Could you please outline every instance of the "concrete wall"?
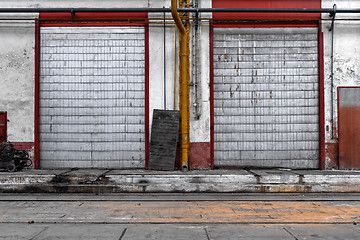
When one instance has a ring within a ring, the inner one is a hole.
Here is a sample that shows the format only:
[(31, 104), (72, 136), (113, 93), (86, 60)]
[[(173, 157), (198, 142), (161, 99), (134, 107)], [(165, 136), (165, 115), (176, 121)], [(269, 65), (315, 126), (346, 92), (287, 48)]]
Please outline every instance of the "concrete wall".
[[(324, 21), (322, 26), (324, 37), (324, 68), (325, 96), (325, 126), (326, 156), (325, 163), (328, 168), (336, 167), (337, 163), (337, 153), (338, 131), (337, 122), (338, 124), (337, 104), (338, 100), (337, 95), (337, 88), (340, 86), (360, 86), (360, 21), (339, 21), (335, 21), (334, 38), (334, 76), (333, 99), (333, 117), (334, 121), (333, 126), (333, 138), (331, 138), (331, 82), (331, 31), (329, 31), (331, 25), (331, 21)], [(340, 0), (335, 1), (331, 0), (322, 0), (322, 8), (332, 8), (335, 3), (338, 9), (351, 8), (360, 8), (360, 0)], [(336, 19), (360, 18), (360, 14), (336, 14)], [(330, 19), (329, 14), (323, 14), (323, 18)]]
[[(8, 131), (9, 140), (15, 142), (34, 142), (34, 45), (35, 39), (34, 22), (30, 21), (12, 22), (0, 20), (0, 37), (1, 41), (0, 50), (0, 82), (1, 86), (0, 99), (0, 111), (8, 111), (9, 120)], [(335, 21), (334, 50), (334, 99), (333, 103), (334, 115), (334, 139), (331, 139), (330, 86), (330, 72), (331, 34), (328, 30), (332, 21), (324, 21), (322, 27), (324, 35), (325, 93), (325, 120), (326, 162), (328, 167), (336, 166), (337, 136), (337, 86), (360, 86), (360, 49), (359, 45), (360, 39), (360, 21)], [(150, 58), (150, 122), (152, 118), (152, 109), (164, 109), (164, 61), (166, 76), (166, 109), (174, 109), (174, 95), (175, 97), (175, 108), (178, 109), (178, 92), (179, 46), (178, 42), (175, 38), (175, 28), (170, 19), (165, 28), (165, 56), (164, 52), (164, 24), (152, 24), (149, 30)], [(200, 49), (198, 58), (200, 63), (199, 75), (201, 111), (199, 120), (194, 115), (194, 99), (192, 94), (191, 105), (191, 123), (190, 138), (192, 143), (206, 143), (209, 148), (210, 136), (210, 106), (209, 77), (210, 73), (209, 38), (209, 21), (201, 21), (200, 26)], [(120, 1), (108, 0), (101, 1), (95, 0), (82, 0), (76, 1), (64, 0), (58, 1), (36, 0), (20, 0), (14, 1), (0, 0), (1, 7), (25, 8), (30, 7), (52, 8), (57, 7), (93, 7), (116, 8), (133, 7), (140, 8), (147, 7), (154, 8), (170, 7), (170, 0), (124, 0)], [(331, 8), (335, 2), (338, 8), (360, 8), (360, 0), (322, 0), (322, 8)], [(199, 0), (199, 7), (203, 8), (212, 7), (212, 0)], [(337, 18), (360, 18), (360, 14), (337, 14)], [(163, 17), (163, 14), (150, 13), (149, 17), (155, 22), (154, 18)], [(13, 14), (3, 14), (1, 18), (13, 18)], [(176, 77), (176, 91), (174, 94), (174, 72)], [(323, 14), (323, 18), (329, 18), (329, 14)], [(205, 145), (199, 145), (199, 153)], [(178, 43), (175, 51), (175, 41)], [(178, 56), (175, 64), (175, 54)], [(171, 18), (170, 13), (165, 16)], [(35, 18), (34, 14), (29, 18)], [(191, 91), (195, 91), (192, 86)]]
[[(210, 81), (210, 48), (209, 25), (209, 21), (204, 20), (199, 22), (199, 28), (198, 26), (199, 35), (199, 39), (197, 43), (199, 48), (199, 55), (197, 59), (194, 53), (191, 54), (192, 58), (192, 61), (199, 61), (198, 77), (197, 81), (200, 86), (199, 86), (198, 90), (202, 92), (199, 94), (200, 98), (198, 98), (199, 103), (196, 102), (192, 94), (191, 97), (190, 103), (191, 121), (190, 138), (192, 142), (210, 142), (210, 91), (209, 87)], [(212, 8), (212, 1), (206, 0), (208, 1), (199, 1), (199, 8)], [(194, 112), (195, 104), (200, 104), (199, 108), (200, 118), (196, 119)], [(203, 18), (207, 18), (212, 15), (207, 13), (203, 13), (198, 17)], [(190, 91), (195, 91), (194, 87), (192, 86)], [(195, 77), (194, 74), (190, 76)], [(195, 28), (194, 24), (192, 28)]]
[(0, 84), (1, 88), (0, 93), (0, 111), (7, 111), (9, 120), (8, 127), (8, 140), (14, 142), (34, 142), (34, 80), (35, 72), (34, 59), (35, 37), (35, 26), (33, 21), (2, 21), (0, 24), (0, 42)]

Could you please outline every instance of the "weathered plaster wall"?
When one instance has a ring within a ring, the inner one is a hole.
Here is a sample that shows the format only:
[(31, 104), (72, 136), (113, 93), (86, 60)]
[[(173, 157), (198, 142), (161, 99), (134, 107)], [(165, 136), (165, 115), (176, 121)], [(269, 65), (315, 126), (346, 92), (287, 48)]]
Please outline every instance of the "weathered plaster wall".
[[(334, 121), (333, 133), (334, 139), (331, 138), (331, 65), (331, 32), (329, 29), (331, 25), (331, 21), (323, 21), (322, 27), (324, 35), (324, 70), (325, 92), (325, 142), (331, 144), (326, 144), (326, 152), (330, 152), (326, 156), (325, 163), (328, 168), (332, 167), (337, 160), (338, 159), (332, 159), (337, 156), (337, 151), (333, 151), (332, 149), (338, 150), (334, 145), (338, 142), (337, 137), (338, 137), (337, 126), (338, 119), (337, 108), (337, 88), (340, 86), (360, 86), (360, 21), (335, 21), (334, 40), (334, 70), (333, 107), (334, 111), (333, 115)], [(322, 0), (322, 8), (332, 8), (335, 3), (338, 9), (345, 8), (360, 8), (360, 0)], [(360, 14), (336, 14), (336, 19), (360, 18)], [(323, 14), (323, 18), (330, 18), (328, 14)]]
[[(199, 22), (199, 26), (198, 31), (200, 31), (199, 49), (199, 53), (198, 59), (200, 63), (198, 82), (200, 85), (201, 98), (199, 99), (201, 108), (201, 114), (199, 119), (195, 119), (194, 112), (195, 112), (194, 107), (195, 99), (191, 99), (190, 103), (191, 121), (190, 138), (192, 142), (210, 142), (210, 91), (209, 87), (210, 81), (210, 50), (209, 21), (204, 20)], [(210, 0), (203, 1), (199, 1), (199, 8), (212, 8), (212, 1)], [(203, 13), (198, 17), (203, 18), (208, 18), (212, 15), (207, 13)], [(191, 90), (194, 91), (194, 87), (191, 87)], [(194, 96), (191, 94), (192, 98)]]
[[(178, 103), (179, 99), (178, 86), (179, 88), (179, 44), (178, 40), (179, 34), (177, 31), (177, 39), (175, 39), (175, 26), (171, 19), (165, 27), (165, 57), (164, 54), (164, 28), (163, 24), (154, 24), (150, 26), (149, 33), (150, 37), (149, 42), (150, 50), (149, 54), (150, 60), (150, 123), (152, 120), (152, 113), (153, 109), (164, 109), (164, 75), (166, 76), (166, 109), (174, 110), (174, 71), (176, 71), (175, 109), (179, 109)], [(210, 99), (209, 84), (210, 80), (209, 53), (209, 21), (204, 21), (200, 23), (200, 54), (199, 59), (201, 64), (199, 84), (201, 84), (201, 117), (197, 120), (191, 113), (190, 122), (190, 142), (210, 142)], [(151, 1), (149, 7), (156, 8), (168, 8), (172, 5), (170, 0), (159, 0), (157, 1)], [(199, 6), (204, 8), (211, 7), (211, 0), (202, 0)], [(151, 19), (164, 17), (163, 13), (149, 13), (150, 20)], [(190, 112), (193, 113), (193, 107), (194, 99), (191, 99)], [(172, 18), (170, 12), (165, 18)], [(164, 61), (166, 66), (166, 73), (164, 74)], [(177, 45), (175, 50), (175, 40)], [(176, 55), (176, 64), (175, 61), (175, 53)], [(192, 52), (190, 55), (193, 56)]]
[(34, 75), (35, 77), (34, 68), (35, 26), (33, 21), (2, 21), (0, 24), (0, 76), (0, 111), (8, 111), (8, 118), (11, 122), (8, 122), (8, 140), (14, 142), (34, 142)]
[[(149, 85), (150, 97), (149, 101), (150, 105), (150, 125), (151, 127), (152, 119), (153, 109), (162, 109), (173, 110), (174, 102), (174, 70), (179, 68), (174, 64), (175, 52), (179, 49), (175, 50), (175, 27), (172, 23), (172, 21), (166, 21), (165, 28), (163, 24), (151, 24), (149, 30)], [(157, 1), (152, 1), (150, 5), (151, 8), (163, 8), (161, 7), (169, 8), (171, 4), (169, 0), (159, 0)], [(149, 13), (150, 22), (164, 22), (162, 21), (156, 20), (156, 18), (163, 18), (164, 14), (162, 13)], [(166, 13), (165, 18), (172, 18), (170, 13)], [(164, 87), (166, 84), (166, 97), (164, 94)], [(165, 55), (164, 52), (164, 40), (165, 42)], [(164, 80), (165, 74), (166, 76), (165, 85)], [(175, 105), (178, 110), (178, 103)], [(164, 61), (165, 63), (165, 73), (164, 70)], [(164, 37), (164, 30), (165, 32), (165, 40)], [(178, 78), (176, 78), (177, 82)]]

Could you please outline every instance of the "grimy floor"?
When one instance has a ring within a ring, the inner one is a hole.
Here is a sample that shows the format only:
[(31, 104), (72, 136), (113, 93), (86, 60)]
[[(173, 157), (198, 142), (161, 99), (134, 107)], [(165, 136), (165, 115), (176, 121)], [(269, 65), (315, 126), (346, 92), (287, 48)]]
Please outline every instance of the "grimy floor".
[(360, 219), (360, 194), (264, 194), (114, 194), (110, 195), (12, 194), (1, 194), (0, 199), (0, 239), (188, 239), (293, 239), (360, 239), (360, 229), (357, 224)]

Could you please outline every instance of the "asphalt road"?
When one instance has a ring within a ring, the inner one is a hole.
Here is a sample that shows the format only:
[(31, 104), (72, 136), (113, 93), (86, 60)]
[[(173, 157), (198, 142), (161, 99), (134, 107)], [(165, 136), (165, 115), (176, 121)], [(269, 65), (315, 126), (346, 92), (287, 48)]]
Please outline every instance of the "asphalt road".
[(183, 239), (189, 240), (241, 239), (340, 239), (360, 239), (360, 195), (356, 194), (291, 194), (182, 194), (139, 194), (95, 195), (4, 194), (0, 194), (0, 239), (141, 239), (170, 239), (174, 240)]

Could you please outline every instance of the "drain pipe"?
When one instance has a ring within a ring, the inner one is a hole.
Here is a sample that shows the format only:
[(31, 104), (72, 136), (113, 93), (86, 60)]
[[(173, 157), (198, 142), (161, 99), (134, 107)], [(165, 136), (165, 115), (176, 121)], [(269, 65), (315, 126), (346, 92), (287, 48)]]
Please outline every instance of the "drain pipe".
[[(164, 106), (164, 110), (166, 110), (166, 26), (165, 11), (163, 14), (164, 21), (163, 28), (163, 58), (164, 56), (163, 65), (163, 86), (163, 96)], [(163, 8), (165, 8), (164, 6)]]
[(333, 7), (333, 11), (334, 12), (330, 13), (330, 17), (332, 17), (332, 21), (330, 30), (331, 32), (331, 76), (330, 74), (331, 82), (331, 121), (330, 119), (331, 125), (331, 139), (334, 139), (335, 134), (334, 133), (334, 96), (333, 98), (334, 92), (333, 94), (334, 86), (334, 23), (336, 15), (336, 4), (334, 4)]
[(171, 0), (171, 10), (172, 16), (179, 30), (180, 36), (180, 54), (179, 85), (179, 97), (180, 119), (180, 135), (181, 133), (180, 144), (181, 148), (180, 155), (180, 170), (187, 170), (188, 166), (190, 149), (190, 137), (189, 133), (190, 128), (189, 123), (189, 81), (187, 72), (189, 68), (189, 63), (187, 55), (187, 49), (188, 45), (187, 38), (187, 31), (184, 26), (178, 14), (177, 9), (177, 0)]

